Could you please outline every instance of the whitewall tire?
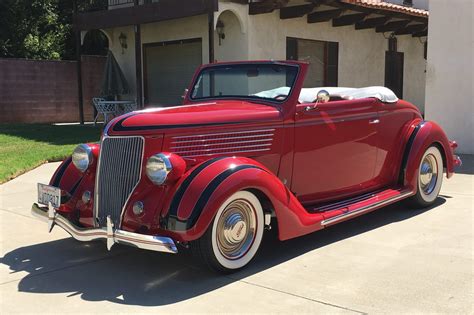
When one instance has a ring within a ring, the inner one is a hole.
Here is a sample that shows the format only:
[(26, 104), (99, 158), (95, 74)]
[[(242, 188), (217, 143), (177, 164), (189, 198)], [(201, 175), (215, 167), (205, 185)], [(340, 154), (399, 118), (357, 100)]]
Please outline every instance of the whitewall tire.
[(213, 221), (204, 235), (198, 240), (191, 244), (194, 252), (213, 270), (224, 272), (231, 272), (239, 270), (248, 264), (255, 255), (262, 241), (264, 228), (264, 215), (262, 207), (257, 197), (252, 193), (248, 191), (239, 191), (230, 196), (219, 208)]
[(438, 196), (442, 185), (443, 177), (443, 159), (440, 150), (435, 146), (430, 146), (425, 152), (420, 162), (417, 179), (417, 194), (411, 198), (415, 206), (424, 207), (428, 207), (434, 203)]

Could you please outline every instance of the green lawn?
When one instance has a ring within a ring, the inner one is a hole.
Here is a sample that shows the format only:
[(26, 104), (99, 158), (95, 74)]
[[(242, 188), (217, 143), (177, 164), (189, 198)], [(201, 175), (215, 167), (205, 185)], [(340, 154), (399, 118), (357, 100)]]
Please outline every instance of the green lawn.
[(101, 131), (101, 127), (73, 125), (61, 126), (38, 124), (0, 124), (0, 184), (9, 180), (48, 161), (61, 161), (71, 154), (76, 145), (85, 142), (95, 142), (99, 141)]

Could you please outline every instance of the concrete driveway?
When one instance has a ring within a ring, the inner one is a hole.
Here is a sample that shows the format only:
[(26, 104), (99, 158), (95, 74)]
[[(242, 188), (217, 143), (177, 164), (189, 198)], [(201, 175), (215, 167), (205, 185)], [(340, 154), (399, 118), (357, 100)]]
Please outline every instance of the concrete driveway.
[(220, 312), (249, 313), (473, 313), (473, 247), (474, 157), (464, 156), (464, 169), (451, 180), (445, 180), (441, 196), (433, 208), (420, 210), (408, 208), (402, 204), (391, 206), (334, 227), (292, 241), (278, 242), (274, 231), (267, 233), (260, 251), (253, 263), (244, 271), (228, 276), (218, 276), (196, 265), (187, 253), (176, 256), (143, 251), (118, 245), (109, 253), (102, 242), (85, 244), (74, 241), (60, 227), (47, 234), (46, 225), (30, 216), (30, 205), (36, 198), (36, 182), (47, 182), (58, 163), (48, 164), (0, 186), (0, 313), (145, 313), (149, 312), (198, 313)]

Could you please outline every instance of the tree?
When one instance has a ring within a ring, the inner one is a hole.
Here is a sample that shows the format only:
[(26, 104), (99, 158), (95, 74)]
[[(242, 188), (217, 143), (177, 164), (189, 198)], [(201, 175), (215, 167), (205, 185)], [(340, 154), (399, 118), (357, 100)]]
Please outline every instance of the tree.
[(72, 16), (72, 0), (0, 0), (0, 57), (10, 57), (36, 59), (71, 59), (74, 55), (74, 44), (71, 24)]

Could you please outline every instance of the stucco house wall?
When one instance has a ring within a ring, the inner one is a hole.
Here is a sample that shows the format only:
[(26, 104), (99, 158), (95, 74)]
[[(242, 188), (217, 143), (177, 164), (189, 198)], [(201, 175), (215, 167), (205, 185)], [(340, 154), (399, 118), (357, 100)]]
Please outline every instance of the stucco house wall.
[(428, 57), (426, 91), (426, 118), (438, 122), (444, 129), (450, 138), (457, 141), (459, 145), (458, 152), (474, 154), (474, 84), (473, 79), (474, 67), (473, 58), (474, 54), (473, 43), (473, 21), (474, 5), (472, 0), (458, 0), (454, 1), (436, 0), (430, 0), (430, 12), (428, 46)]
[[(209, 59), (209, 52), (207, 44), (208, 40), (207, 16), (204, 15), (185, 18), (141, 25), (141, 40), (143, 45), (150, 43), (154, 43), (186, 39), (201, 38), (203, 43), (202, 52), (202, 63), (208, 63)], [(130, 96), (123, 96), (126, 98), (136, 95), (136, 79), (134, 33), (134, 28), (131, 26), (103, 30), (109, 37), (109, 47), (114, 54), (131, 87), (131, 91)], [(127, 38), (127, 48), (123, 50), (118, 39), (122, 32)], [(110, 38), (113, 38), (112, 43), (110, 43)]]
[[(136, 92), (135, 59), (134, 32), (134, 30), (132, 26), (127, 27), (123, 27), (111, 29), (102, 30), (107, 36), (109, 40), (109, 48), (113, 53), (125, 76), (130, 86), (130, 95), (125, 95), (124, 98), (129, 99), (136, 96)], [(123, 50), (118, 39), (121, 33), (125, 35), (127, 39), (127, 48)]]
[[(248, 20), (249, 38), (249, 59), (271, 58), (276, 59), (286, 59), (286, 37), (294, 37), (308, 39), (339, 42), (339, 65), (338, 70), (339, 86), (350, 87), (360, 87), (376, 85), (384, 85), (385, 67), (385, 53), (389, 43), (382, 33), (376, 33), (374, 29), (362, 30), (355, 30), (353, 26), (333, 27), (331, 22), (308, 24), (305, 17), (285, 20), (279, 19), (279, 11), (272, 13), (250, 16)], [(423, 44), (418, 38), (414, 38), (409, 35), (397, 36), (398, 42), (398, 51), (404, 52), (404, 77), (403, 98), (413, 103), (423, 111), (424, 109), (425, 71), (424, 48)]]

